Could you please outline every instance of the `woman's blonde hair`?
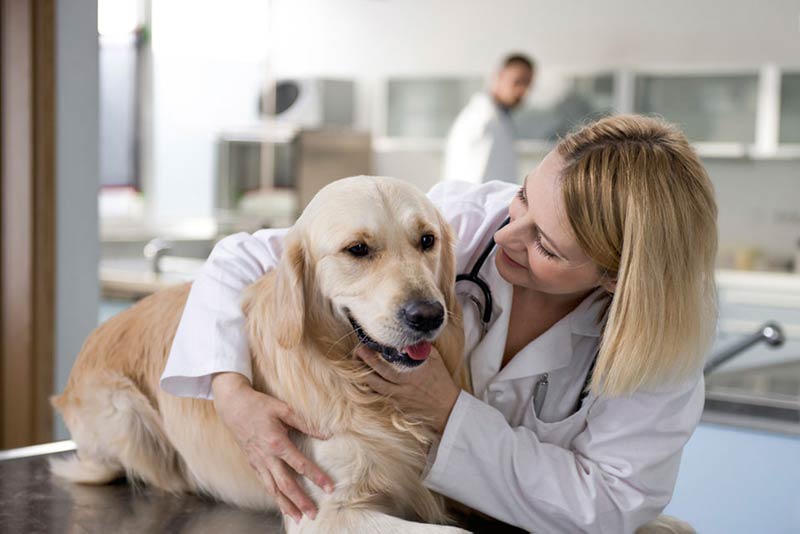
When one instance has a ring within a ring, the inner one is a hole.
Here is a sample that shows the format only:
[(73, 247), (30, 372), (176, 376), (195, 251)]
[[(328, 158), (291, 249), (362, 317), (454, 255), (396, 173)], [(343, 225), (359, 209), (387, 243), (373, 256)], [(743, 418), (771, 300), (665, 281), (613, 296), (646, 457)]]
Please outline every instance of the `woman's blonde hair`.
[(714, 265), (717, 247), (716, 207), (712, 185), (704, 168), (683, 134), (675, 127), (659, 119), (633, 115), (618, 115), (590, 124), (563, 139), (556, 149), (566, 162), (561, 181), (567, 216), (579, 244), (607, 278), (616, 282), (591, 383), (592, 392), (611, 396), (629, 394), (641, 387), (657, 387), (660, 383), (683, 379), (697, 370), (704, 360), (715, 328), (716, 304)]

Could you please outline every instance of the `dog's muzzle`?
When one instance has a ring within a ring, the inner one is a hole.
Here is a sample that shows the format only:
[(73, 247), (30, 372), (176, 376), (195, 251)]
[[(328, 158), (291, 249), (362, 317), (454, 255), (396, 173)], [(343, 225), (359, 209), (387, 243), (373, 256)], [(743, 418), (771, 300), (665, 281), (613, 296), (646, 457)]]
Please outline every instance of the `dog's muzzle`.
[(364, 330), (358, 322), (348, 315), (348, 318), (361, 343), (370, 349), (380, 353), (387, 362), (407, 367), (417, 367), (426, 361), (431, 349), (430, 342), (424, 341), (399, 349), (381, 344), (372, 339)]

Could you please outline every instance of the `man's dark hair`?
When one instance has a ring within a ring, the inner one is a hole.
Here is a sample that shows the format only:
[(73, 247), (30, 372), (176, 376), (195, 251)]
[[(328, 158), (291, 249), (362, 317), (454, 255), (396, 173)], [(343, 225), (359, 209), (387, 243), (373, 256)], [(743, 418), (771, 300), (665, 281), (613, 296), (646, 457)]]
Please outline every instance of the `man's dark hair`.
[(521, 65), (525, 66), (532, 71), (536, 70), (535, 69), (535, 61), (526, 55), (519, 53), (514, 53), (505, 57), (502, 65), (504, 69), (505, 68), (514, 65)]

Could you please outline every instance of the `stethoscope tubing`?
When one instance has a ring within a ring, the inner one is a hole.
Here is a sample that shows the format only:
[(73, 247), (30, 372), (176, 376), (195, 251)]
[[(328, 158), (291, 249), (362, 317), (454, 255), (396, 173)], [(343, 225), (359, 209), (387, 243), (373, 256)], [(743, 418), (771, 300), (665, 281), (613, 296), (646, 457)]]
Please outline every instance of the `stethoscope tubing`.
[[(491, 321), (493, 309), (493, 299), (491, 290), (488, 284), (481, 278), (479, 274), (486, 260), (496, 246), (493, 234), (490, 240), (473, 265), (472, 269), (467, 273), (458, 274), (456, 277), (456, 282), (465, 281), (471, 282), (478, 286), (482, 293), (484, 298), (484, 303), (480, 319), (484, 335)], [(592, 378), (599, 353), (599, 348), (588, 370), (580, 395), (577, 400), (577, 404), (573, 413), (578, 411), (582, 406), (584, 399), (589, 395), (589, 385)], [(497, 229), (499, 230), (508, 225), (511, 217), (507, 217)], [(546, 395), (547, 374), (543, 379), (544, 388), (541, 397)], [(480, 304), (476, 298), (472, 297), (472, 299), (480, 309)], [(537, 391), (540, 390), (541, 382), (537, 386)], [(538, 405), (541, 405), (545, 399), (542, 398)]]
[[(493, 305), (493, 299), (491, 291), (488, 284), (478, 275), (488, 257), (496, 245), (493, 234), (489, 242), (473, 265), (469, 273), (464, 273), (456, 275), (456, 282), (463, 281), (468, 281), (473, 283), (478, 286), (482, 293), (484, 298), (484, 304), (481, 316), (481, 321), (485, 331), (491, 321)], [(511, 221), (508, 216), (498, 228), (499, 230), (506, 226)]]

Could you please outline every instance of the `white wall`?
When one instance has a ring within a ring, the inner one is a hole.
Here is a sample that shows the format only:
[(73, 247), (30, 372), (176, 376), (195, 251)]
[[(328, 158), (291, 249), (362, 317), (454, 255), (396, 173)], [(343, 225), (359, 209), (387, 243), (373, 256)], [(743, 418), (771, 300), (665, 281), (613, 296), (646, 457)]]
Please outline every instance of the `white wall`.
[(518, 49), (532, 53), (543, 66), (637, 66), (653, 64), (755, 65), (768, 61), (800, 65), (799, 1), (793, 0), (567, 0), (465, 0), (457, 1), (438, 0), (275, 0), (275, 67), (282, 73), (366, 76), (392, 74), (484, 74), (506, 51)]
[(266, 73), (265, 59), (267, 51), (266, 29), (268, 24), (266, 7), (268, 3), (262, 0), (154, 0), (152, 14), (152, 80), (153, 86), (152, 121), (152, 175), (148, 179), (151, 215), (160, 220), (169, 220), (186, 216), (206, 216), (212, 214), (216, 162), (215, 143), (220, 131), (251, 124), (257, 120), (257, 98)]
[(789, 261), (800, 243), (800, 160), (738, 160), (706, 159), (704, 163), (714, 183), (719, 212), (718, 221), (721, 259), (723, 263), (730, 264), (737, 248), (747, 247), (755, 249), (775, 263), (771, 268), (777, 268)]
[[(55, 391), (61, 391), (65, 385), (69, 372), (86, 336), (97, 324), (99, 289), (97, 271), (99, 252), (97, 216), (97, 192), (99, 183), (98, 158), (98, 57), (96, 0), (72, 0), (56, 3), (56, 241), (55, 349), (56, 353)], [(55, 429), (57, 439), (65, 439), (67, 434), (62, 422), (57, 419)]]

